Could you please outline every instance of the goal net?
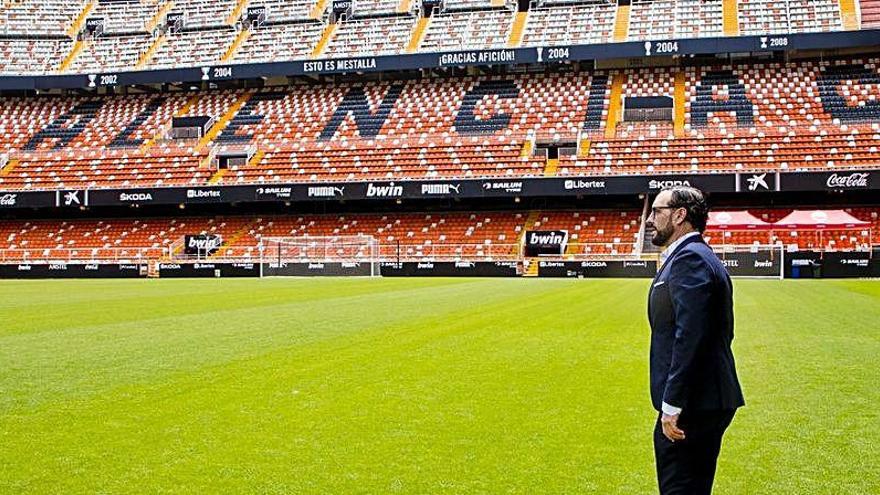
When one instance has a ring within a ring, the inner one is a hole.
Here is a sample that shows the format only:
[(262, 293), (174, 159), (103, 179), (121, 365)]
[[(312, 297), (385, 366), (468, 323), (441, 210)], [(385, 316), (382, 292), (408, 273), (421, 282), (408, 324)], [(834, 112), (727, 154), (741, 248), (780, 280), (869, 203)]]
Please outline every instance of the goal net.
[(265, 237), (260, 240), (259, 247), (262, 263), (277, 268), (292, 265), (306, 265), (319, 268), (329, 273), (338, 275), (353, 274), (375, 276), (379, 276), (379, 243), (374, 237), (363, 235), (341, 235), (337, 236), (311, 236)]

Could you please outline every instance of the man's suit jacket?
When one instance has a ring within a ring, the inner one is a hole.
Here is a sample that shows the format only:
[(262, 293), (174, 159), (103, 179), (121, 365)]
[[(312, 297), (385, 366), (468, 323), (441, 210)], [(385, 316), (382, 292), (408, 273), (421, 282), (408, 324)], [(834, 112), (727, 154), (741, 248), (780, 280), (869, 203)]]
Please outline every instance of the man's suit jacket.
[(691, 236), (679, 245), (658, 271), (649, 293), (648, 312), (651, 330), (650, 371), (651, 397), (654, 408), (660, 411), (662, 402), (691, 411), (733, 410), (745, 404), (736, 372), (731, 346), (734, 330), (732, 286), (729, 276), (723, 264), (700, 236)]

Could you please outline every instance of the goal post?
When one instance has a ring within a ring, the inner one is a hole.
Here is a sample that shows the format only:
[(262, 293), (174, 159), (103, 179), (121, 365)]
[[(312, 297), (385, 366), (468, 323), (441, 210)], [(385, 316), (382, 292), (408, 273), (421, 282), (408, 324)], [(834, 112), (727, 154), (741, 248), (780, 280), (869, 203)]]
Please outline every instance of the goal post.
[(290, 266), (304, 266), (309, 269), (322, 271), (329, 275), (348, 275), (379, 276), (379, 243), (375, 237), (364, 235), (340, 235), (336, 236), (297, 236), (265, 237), (261, 238), (258, 247), (260, 254), (261, 264), (270, 268), (266, 274), (295, 275), (299, 272), (278, 269)]
[(715, 252), (725, 265), (730, 275), (737, 277), (762, 278), (784, 278), (785, 252), (785, 246), (781, 244), (776, 244), (766, 245), (732, 245), (712, 246)]

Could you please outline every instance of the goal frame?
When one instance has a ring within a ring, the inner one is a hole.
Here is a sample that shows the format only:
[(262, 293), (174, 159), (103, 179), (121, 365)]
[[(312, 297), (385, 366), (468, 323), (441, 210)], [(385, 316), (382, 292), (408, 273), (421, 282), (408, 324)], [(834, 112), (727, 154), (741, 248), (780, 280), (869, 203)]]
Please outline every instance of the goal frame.
[(331, 236), (271, 236), (259, 238), (258, 247), (260, 255), (260, 276), (264, 277), (263, 268), (265, 264), (274, 263), (279, 266), (285, 263), (369, 263), (371, 277), (380, 276), (379, 261), (379, 242), (375, 237), (367, 235), (333, 235)]
[(754, 245), (729, 245), (711, 246), (716, 255), (724, 262), (729, 254), (753, 253), (768, 252), (771, 258), (778, 257), (778, 272), (771, 275), (735, 275), (731, 274), (732, 277), (741, 278), (766, 279), (777, 279), (781, 280), (785, 278), (785, 270), (786, 246), (782, 244), (758, 244)]

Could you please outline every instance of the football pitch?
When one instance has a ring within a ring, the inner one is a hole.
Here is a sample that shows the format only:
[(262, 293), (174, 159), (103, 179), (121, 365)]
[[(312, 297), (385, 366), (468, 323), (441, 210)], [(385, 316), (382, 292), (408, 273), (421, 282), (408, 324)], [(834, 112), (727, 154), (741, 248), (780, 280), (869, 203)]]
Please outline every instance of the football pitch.
[[(655, 490), (651, 434), (655, 417), (648, 398), (647, 280), (429, 279), (230, 279), (218, 280), (62, 281), (2, 281), (0, 294), (0, 493), (31, 493), (492, 494), (653, 494)], [(880, 488), (880, 281), (736, 281), (737, 328), (734, 350), (747, 403), (728, 430), (716, 481), (716, 494), (877, 494)]]

